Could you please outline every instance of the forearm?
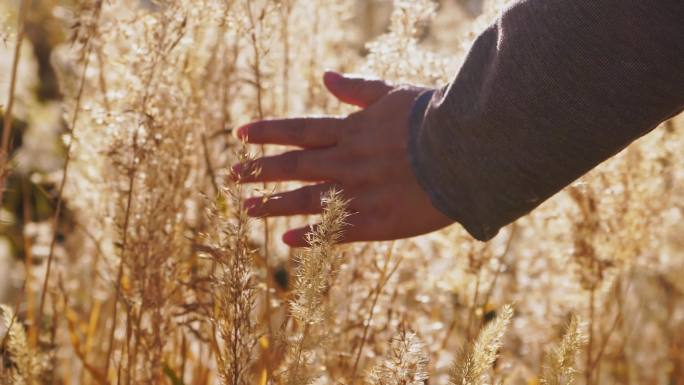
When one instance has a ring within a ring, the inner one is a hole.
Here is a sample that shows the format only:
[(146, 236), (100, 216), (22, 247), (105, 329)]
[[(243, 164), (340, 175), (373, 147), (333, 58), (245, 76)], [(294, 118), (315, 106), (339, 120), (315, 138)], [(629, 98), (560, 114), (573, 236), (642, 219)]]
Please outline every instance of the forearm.
[(515, 5), (477, 39), (455, 79), (446, 87), (435, 92), (427, 103), (415, 104), (410, 149), (414, 172), (438, 209), (460, 223), (476, 238), (486, 240), (495, 235), (499, 228), (527, 213), (577, 178), (684, 108), (684, 2), (677, 0), (644, 1), (636, 0), (527, 0)]

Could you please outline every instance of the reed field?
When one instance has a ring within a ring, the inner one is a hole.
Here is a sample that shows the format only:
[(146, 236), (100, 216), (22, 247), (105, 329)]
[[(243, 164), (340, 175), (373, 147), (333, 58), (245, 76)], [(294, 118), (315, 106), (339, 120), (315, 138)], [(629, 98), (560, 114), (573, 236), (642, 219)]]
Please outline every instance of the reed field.
[[(236, 128), (256, 119), (318, 115), (346, 115), (356, 110), (330, 96), (320, 79), (326, 69), (378, 77), (396, 84), (442, 86), (454, 76), (476, 34), (494, 21), (506, 0), (4, 0), (0, 1), (0, 112), (3, 122), (0, 156), (0, 385), (71, 384), (267, 385), (340, 384), (400, 385), (559, 384), (595, 385), (620, 384), (684, 385), (684, 117), (673, 118), (484, 243), (474, 240), (458, 224), (425, 236), (398, 241), (337, 245), (350, 213), (342, 190), (324, 194), (320, 218), (249, 218), (243, 200), (293, 188), (292, 183), (237, 184), (230, 166), (266, 153), (280, 153), (284, 147), (244, 145), (234, 134)], [(322, 223), (308, 236), (309, 248), (291, 249), (280, 240), (284, 230), (313, 221)]]

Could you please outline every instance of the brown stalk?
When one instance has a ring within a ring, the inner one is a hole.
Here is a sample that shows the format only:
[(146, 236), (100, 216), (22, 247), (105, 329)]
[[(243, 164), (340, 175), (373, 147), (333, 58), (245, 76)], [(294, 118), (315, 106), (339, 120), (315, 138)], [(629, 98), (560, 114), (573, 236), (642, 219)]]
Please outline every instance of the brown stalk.
[(389, 248), (388, 252), (386, 255), (383, 265), (380, 278), (373, 292), (373, 297), (367, 318), (364, 325), (364, 329), (358, 352), (357, 352), (352, 370), (351, 381), (352, 385), (356, 382), (358, 367), (362, 353), (368, 334), (370, 326), (379, 297), (385, 286), (393, 275), (397, 270), (403, 259), (399, 258), (394, 266), (391, 270), (388, 270), (391, 259), (394, 243)]
[(307, 338), (309, 334), (310, 324), (306, 323), (302, 332), (301, 337), (297, 344), (297, 350), (295, 356), (295, 364), (292, 370), (295, 373), (299, 373), (300, 368), (301, 364), (301, 357), (303, 352), (303, 348), (307, 342), (306, 338)]
[[(597, 354), (592, 363), (591, 366), (592, 369), (596, 368), (600, 361), (610, 340), (610, 338), (617, 328), (618, 325), (623, 321), (623, 317), (621, 309), (622, 307), (622, 298), (619, 292), (616, 295), (616, 300), (618, 307), (618, 311), (603, 340)], [(631, 281), (627, 283), (626, 293), (628, 293), (630, 289), (631, 285)], [(619, 288), (620, 281), (617, 282)]]
[[(253, 67), (255, 82), (258, 119), (263, 120), (265, 116), (263, 106), (262, 94), (263, 90), (261, 63), (261, 53), (259, 49), (257, 38), (256, 23), (252, 8), (252, 1), (248, 0), (247, 7), (251, 30), (250, 33), (251, 43), (254, 56)], [(263, 258), (267, 277), (270, 277), (271, 271), (269, 263), (270, 259), (269, 250), (270, 239), (269, 224), (268, 218), (263, 217), (263, 228), (264, 250)], [(265, 282), (266, 287), (265, 300), (265, 305), (267, 328), (269, 334), (269, 338), (273, 338), (273, 332), (271, 323), (271, 294), (270, 296), (271, 286), (270, 279), (267, 278)], [(262, 185), (264, 192), (267, 192), (268, 185), (265, 181)], [(261, 144), (261, 154), (265, 156), (265, 146)], [(263, 19), (265, 10), (262, 10), (262, 14), (259, 20)], [(270, 349), (271, 343), (267, 352), (270, 358), (271, 353)]]
[(481, 267), (477, 272), (476, 277), (476, 281), (473, 295), (472, 304), (469, 310), (468, 315), (466, 326), (466, 340), (469, 341), (471, 340), (471, 335), (472, 323), (474, 318), (476, 314), (475, 314), (478, 308), (478, 303), (479, 291), (481, 280)]
[(593, 385), (593, 366), (592, 351), (594, 340), (594, 328), (595, 316), (594, 311), (595, 303), (595, 288), (592, 286), (590, 290), (589, 305), (589, 314), (588, 337), (585, 377), (586, 385)]
[[(128, 229), (130, 218), (134, 186), (135, 179), (137, 170), (135, 161), (138, 153), (138, 131), (135, 130), (132, 140), (132, 155), (128, 171), (129, 175), (124, 219), (120, 261), (119, 268), (117, 274), (116, 289), (112, 315), (112, 328), (110, 332), (107, 354), (105, 364), (105, 375), (107, 375), (113, 347), (114, 334), (116, 327), (117, 309), (121, 294), (121, 281), (123, 277), (126, 248), (128, 241)], [(159, 48), (155, 55), (150, 73), (145, 82), (144, 92), (139, 111), (143, 114), (147, 116), (146, 109), (151, 93), (151, 89), (156, 70), (162, 55)], [(127, 383), (130, 383), (131, 379), (130, 371), (131, 365), (135, 365), (135, 358), (139, 341), (136, 337), (134, 344), (132, 363), (131, 360), (130, 349), (127, 349), (128, 364), (127, 367)], [(131, 315), (130, 308), (127, 308), (127, 346), (130, 341), (130, 336), (129, 332)], [(166, 25), (164, 25), (160, 41), (164, 42), (167, 32)], [(134, 315), (137, 320), (137, 324), (140, 324), (142, 316), (141, 314)], [(121, 381), (120, 374), (116, 380)]]
[(316, 97), (316, 87), (315, 89), (316, 80), (314, 76), (317, 72), (316, 59), (317, 59), (316, 40), (320, 32), (320, 1), (317, 1), (317, 5), (314, 12), (312, 24), (312, 30), (310, 42), (310, 50), (311, 54), (309, 58), (308, 67), (309, 80), (308, 89), (308, 98), (307, 102), (308, 108), (313, 108)]
[(107, 93), (108, 89), (105, 76), (106, 71), (105, 70), (105, 66), (103, 58), (103, 54), (100, 49), (96, 52), (96, 56), (98, 61), (99, 71), (99, 75), (98, 79), (100, 87), (102, 94), (102, 98), (104, 106), (107, 111), (111, 110), (111, 107)]
[[(81, 102), (86, 81), (86, 74), (89, 64), (91, 49), (90, 39), (93, 35), (87, 35), (82, 56), (83, 66), (78, 91), (75, 100), (75, 105), (70, 127), (71, 135), (66, 151), (65, 160), (62, 171), (63, 176), (58, 191), (57, 202), (54, 215), (52, 219), (53, 231), (48, 254), (46, 272), (43, 283), (39, 308), (37, 319), (38, 321), (42, 320), (48, 283), (57, 239), (57, 229), (63, 203), (63, 194), (67, 179), (69, 166), (71, 158), (71, 150), (74, 139), (76, 124), (79, 115)], [(98, 3), (98, 7), (96, 11), (96, 19), (99, 19), (102, 3)]]
[(216, 174), (213, 167), (206, 136), (205, 133), (202, 133), (201, 138), (204, 156), (208, 173), (210, 178), (212, 189), (213, 187), (214, 194), (218, 194), (220, 190), (216, 180)]
[(59, 284), (58, 284), (64, 305), (64, 310), (66, 314), (66, 318), (73, 350), (79, 360), (91, 376), (96, 380), (98, 384), (104, 385), (107, 384), (106, 375), (97, 368), (88, 362), (82, 348), (81, 339), (78, 334), (78, 321), (75, 317), (74, 311), (70, 308), (68, 295), (64, 287), (62, 278), (59, 275)]
[(13, 114), (12, 115), (15, 98), (15, 91), (18, 73), (18, 69), (21, 51), (21, 45), (25, 30), (26, 3), (25, 0), (19, 0), (19, 9), (17, 31), (15, 48), (11, 71), (7, 106), (4, 115), (2, 138), (0, 146), (0, 206), (2, 205), (5, 186), (6, 171), (8, 171), (9, 150), (9, 142), (11, 135)]
[[(503, 251), (496, 259), (499, 263), (507, 256), (511, 249), (512, 242), (515, 236), (517, 227), (516, 224), (512, 224), (510, 233)], [(497, 267), (492, 281), (487, 290), (483, 300), (483, 304), (487, 304), (492, 296), (500, 275), (502, 271), (500, 267)], [(455, 317), (450, 324), (444, 337), (441, 344), (441, 349), (445, 349), (452, 332), (456, 325), (457, 321)], [(468, 340), (470, 339), (470, 332), (471, 326), (470, 315), (473, 312), (469, 313), (469, 317), (467, 326)], [(477, 288), (474, 296), (474, 300), (477, 301), (477, 292), (480, 290)], [(478, 270), (477, 280), (479, 281), (480, 276)], [(474, 304), (472, 309), (476, 307), (476, 301)], [(475, 285), (479, 287), (479, 284)]]
[(290, 51), (289, 30), (290, 18), (292, 10), (292, 0), (287, 0), (283, 2), (282, 19), (281, 23), (282, 25), (283, 60), (282, 77), (283, 84), (282, 107), (282, 114), (286, 116), (289, 112), (289, 81), (290, 59)]
[[(89, 315), (88, 326), (85, 338), (85, 345), (83, 353), (83, 362), (88, 361), (89, 356), (92, 350), (97, 327), (100, 319), (102, 304), (99, 300), (95, 300), (93, 304)], [(81, 371), (81, 375), (79, 383), (83, 384), (85, 379), (83, 371)]]
[(497, 269), (495, 273), (494, 277), (490, 285), (487, 290), (482, 302), (484, 306), (488, 303), (492, 295), (497, 283), (499, 277), (502, 271), (501, 267), (499, 266), (510, 251), (515, 236), (516, 234), (517, 226), (514, 222), (510, 227), (511, 228), (509, 236), (502, 254), (498, 256), (497, 261)]
[[(112, 321), (111, 329), (109, 337), (107, 354), (105, 358), (105, 364), (104, 373), (106, 377), (108, 375), (109, 365), (114, 343), (114, 336), (116, 325), (118, 303), (121, 295), (121, 281), (123, 277), (124, 265), (124, 255), (128, 239), (127, 232), (130, 216), (132, 200), (135, 175), (134, 161), (131, 161), (131, 168), (129, 171), (129, 180), (127, 198), (126, 208), (124, 216), (124, 220), (121, 251), (121, 256), (115, 285), (116, 289), (111, 319)], [(134, 145), (134, 153), (136, 146), (137, 131), (133, 141)]]
[[(37, 345), (38, 327), (36, 322), (35, 305), (31, 282), (32, 280), (32, 273), (33, 259), (31, 239), (27, 236), (26, 231), (22, 231), (25, 260), (25, 281), (24, 286), (26, 293), (27, 313), (29, 324), (28, 337), (30, 349), (35, 349)], [(23, 221), (25, 227), (30, 222), (32, 217), (31, 210), (31, 204), (28, 190), (30, 186), (26, 177), (22, 177)]]
[(45, 302), (45, 298), (48, 286), (57, 238), (57, 229), (63, 204), (63, 194), (67, 179), (71, 156), (71, 151), (72, 145), (75, 139), (74, 136), (76, 124), (79, 114), (82, 97), (86, 81), (86, 74), (89, 64), (89, 59), (91, 48), (89, 42), (86, 42), (86, 50), (83, 58), (84, 63), (81, 75), (79, 89), (76, 98), (73, 116), (71, 122), (71, 136), (66, 150), (65, 161), (62, 170), (63, 176), (58, 189), (57, 202), (54, 215), (52, 219), (52, 223), (53, 231), (48, 254), (46, 272), (43, 283), (39, 308), (37, 320), (42, 320)]

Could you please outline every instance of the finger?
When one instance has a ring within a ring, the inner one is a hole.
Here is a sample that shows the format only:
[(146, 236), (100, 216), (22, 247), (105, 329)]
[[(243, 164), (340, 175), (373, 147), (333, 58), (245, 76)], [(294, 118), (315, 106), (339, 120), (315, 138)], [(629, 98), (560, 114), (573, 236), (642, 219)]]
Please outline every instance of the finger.
[(250, 198), (245, 203), (248, 215), (255, 217), (286, 216), (297, 215), (312, 215), (322, 212), (321, 197), (334, 186), (330, 183), (316, 184), (318, 185), (307, 186), (291, 191), (275, 194), (267, 198)]
[(284, 233), (282, 237), (282, 241), (287, 245), (293, 248), (298, 248), (307, 247), (308, 243), (305, 235), (312, 231), (312, 226), (307, 226), (296, 229), (290, 230)]
[(233, 166), (233, 173), (239, 176), (238, 182), (243, 183), (266, 182), (297, 181), (319, 181), (336, 179), (332, 177), (337, 174), (339, 167), (330, 157), (330, 150), (304, 150), (287, 152), (279, 155), (263, 157), (246, 163)]
[(331, 93), (341, 101), (345, 103), (350, 104), (364, 108), (374, 103), (394, 88), (381, 80), (374, 80), (361, 77), (355, 77), (347, 75), (343, 75), (336, 72), (329, 71), (324, 74), (323, 80), (325, 85)]
[[(355, 198), (351, 201), (347, 210), (350, 214), (346, 221), (339, 243), (345, 243), (367, 241), (380, 241), (394, 239), (408, 235), (402, 233), (395, 228), (398, 223), (397, 210), (386, 198), (396, 193), (398, 186), (388, 186), (385, 191), (378, 191), (355, 194)], [(307, 247), (307, 234), (318, 226), (314, 225), (291, 230), (285, 233), (282, 238), (284, 242), (292, 247)]]
[(260, 144), (274, 144), (298, 146), (304, 148), (327, 147), (335, 145), (339, 137), (344, 122), (344, 118), (326, 117), (316, 118), (313, 117), (309, 118), (298, 118), (266, 120), (250, 123), (237, 129), (237, 136), (249, 143)]
[[(341, 231), (341, 235), (338, 243), (346, 243), (360, 241), (369, 239), (368, 231), (368, 227), (363, 218), (357, 214), (351, 214), (347, 222), (347, 223)], [(302, 227), (285, 232), (282, 237), (283, 242), (292, 248), (309, 247), (309, 235), (321, 224), (315, 224)]]

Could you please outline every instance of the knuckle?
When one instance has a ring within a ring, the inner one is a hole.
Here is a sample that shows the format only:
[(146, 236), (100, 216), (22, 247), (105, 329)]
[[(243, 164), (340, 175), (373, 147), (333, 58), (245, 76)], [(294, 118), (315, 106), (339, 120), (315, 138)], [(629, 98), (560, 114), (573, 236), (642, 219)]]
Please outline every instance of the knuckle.
[(366, 188), (372, 184), (372, 180), (364, 175), (359, 173), (352, 173), (350, 172), (344, 176), (344, 180), (346, 185), (357, 190), (361, 190)]
[(350, 148), (350, 153), (354, 158), (359, 159), (365, 162), (367, 159), (372, 157), (374, 153), (373, 148), (372, 144), (361, 141)]
[(345, 135), (344, 134), (348, 128), (348, 121), (344, 118), (335, 118), (330, 120), (326, 126), (324, 131), (324, 135), (329, 138), (337, 145)]
[(364, 114), (362, 109), (361, 111), (357, 111), (350, 114), (345, 118), (344, 119), (345, 123), (350, 126), (349, 130), (351, 131), (356, 128), (357, 130), (363, 121), (364, 117), (363, 119)]
[(351, 180), (355, 172), (354, 159), (345, 151), (336, 151), (326, 160), (334, 167), (330, 167), (330, 177), (331, 181), (340, 182), (347, 182)]
[(339, 144), (338, 149), (335, 160), (338, 162), (344, 162), (340, 164), (348, 164), (352, 162), (356, 163), (357, 162), (364, 159), (365, 155), (365, 151), (362, 147), (364, 146), (360, 141), (349, 138), (349, 140)]
[(354, 113), (345, 118), (343, 126), (338, 132), (344, 133), (340, 137), (339, 143), (344, 143), (351, 144), (359, 141), (363, 141), (365, 134), (369, 131), (367, 127), (369, 122), (365, 115), (359, 115), (359, 113)]

